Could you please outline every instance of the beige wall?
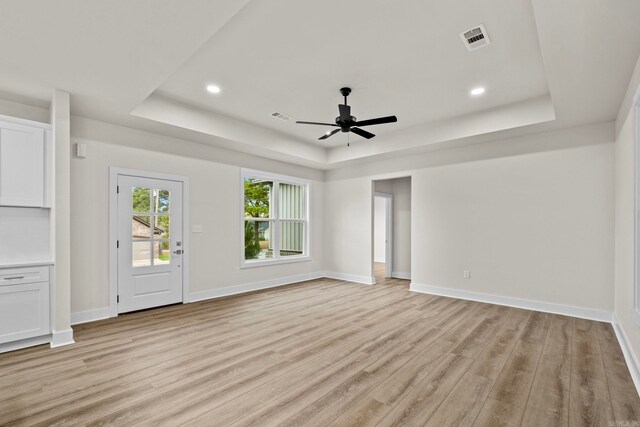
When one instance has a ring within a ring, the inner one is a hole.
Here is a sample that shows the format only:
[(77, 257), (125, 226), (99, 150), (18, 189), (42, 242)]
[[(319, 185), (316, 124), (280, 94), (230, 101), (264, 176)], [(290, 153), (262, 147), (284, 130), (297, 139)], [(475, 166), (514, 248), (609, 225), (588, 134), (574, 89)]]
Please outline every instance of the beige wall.
[[(613, 273), (613, 143), (467, 163), (416, 171), (413, 175), (414, 210), (413, 283), (609, 311), (613, 309), (612, 289)], [(463, 270), (470, 270), (470, 279), (463, 279)]]
[(392, 190), (394, 197), (393, 219), (394, 225), (393, 248), (393, 272), (397, 273), (411, 275), (411, 178), (406, 177), (392, 180)]
[(623, 107), (617, 121), (619, 131), (616, 138), (615, 149), (615, 165), (616, 169), (615, 180), (615, 205), (616, 209), (615, 226), (615, 314), (620, 327), (626, 336), (631, 350), (634, 354), (636, 366), (640, 368), (640, 323), (636, 323), (633, 318), (634, 284), (634, 253), (635, 171), (636, 143), (633, 97), (640, 88), (640, 60), (629, 86)]
[[(191, 293), (316, 272), (322, 270), (322, 208), (323, 192), (322, 173), (245, 155), (240, 156), (197, 144), (74, 117), (72, 135), (73, 142), (81, 141), (87, 144), (87, 159), (72, 159), (71, 168), (72, 223), (71, 244), (72, 268), (71, 313), (101, 308), (108, 306), (108, 183), (110, 166), (153, 171), (188, 176), (190, 180), (190, 224), (203, 224), (203, 233), (191, 233), (190, 259)], [(312, 179), (311, 219), (311, 249), (312, 261), (245, 269), (240, 269), (240, 166)], [(124, 143), (136, 143), (146, 148), (156, 147), (156, 151), (125, 146)], [(183, 151), (183, 156), (161, 151)], [(229, 159), (240, 164), (224, 164)]]
[[(591, 127), (570, 129), (412, 157), (403, 161), (393, 160), (328, 172), (325, 177), (325, 255), (326, 269), (354, 275), (370, 275), (370, 253), (361, 249), (370, 247), (371, 180), (411, 175), (412, 194), (411, 273), (415, 283), (579, 307), (609, 312), (613, 311), (614, 175), (613, 122)], [(463, 279), (463, 270), (471, 270), (471, 279)], [(381, 171), (379, 175), (370, 175), (371, 170)]]

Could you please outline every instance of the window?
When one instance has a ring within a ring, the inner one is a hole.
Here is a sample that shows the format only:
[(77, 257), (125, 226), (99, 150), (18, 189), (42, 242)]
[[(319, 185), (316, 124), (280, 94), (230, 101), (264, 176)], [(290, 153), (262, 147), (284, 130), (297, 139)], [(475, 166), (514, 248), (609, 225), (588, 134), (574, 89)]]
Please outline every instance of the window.
[(308, 204), (310, 182), (305, 180), (250, 170), (242, 170), (242, 216), (241, 220), (242, 236), (241, 266), (247, 267), (278, 263), (309, 260), (308, 238), (309, 232)]
[(634, 305), (632, 315), (638, 326), (640, 326), (640, 90), (639, 88), (634, 99), (634, 105), (633, 118), (635, 121), (633, 130), (635, 134), (634, 148), (635, 152), (635, 190), (634, 235), (635, 256), (634, 275)]

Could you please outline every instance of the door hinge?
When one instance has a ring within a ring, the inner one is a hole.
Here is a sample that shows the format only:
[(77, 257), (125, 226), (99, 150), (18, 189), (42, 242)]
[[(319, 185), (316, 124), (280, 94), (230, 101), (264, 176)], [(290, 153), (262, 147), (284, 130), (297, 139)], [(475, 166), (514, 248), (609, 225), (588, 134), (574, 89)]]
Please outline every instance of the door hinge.
[(118, 294), (117, 297), (117, 303), (119, 303), (120, 298)]
[(119, 240), (117, 240), (117, 248), (119, 248)]
[(119, 194), (119, 185), (117, 185), (117, 194)]

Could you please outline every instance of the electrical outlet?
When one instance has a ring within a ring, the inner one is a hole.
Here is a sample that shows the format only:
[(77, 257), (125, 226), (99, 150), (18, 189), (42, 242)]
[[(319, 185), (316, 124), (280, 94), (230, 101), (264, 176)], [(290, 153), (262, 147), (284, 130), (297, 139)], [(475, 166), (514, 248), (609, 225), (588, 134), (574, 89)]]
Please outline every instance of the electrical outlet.
[(470, 271), (468, 270), (464, 270), (463, 272), (463, 276), (465, 279), (469, 279), (470, 277)]

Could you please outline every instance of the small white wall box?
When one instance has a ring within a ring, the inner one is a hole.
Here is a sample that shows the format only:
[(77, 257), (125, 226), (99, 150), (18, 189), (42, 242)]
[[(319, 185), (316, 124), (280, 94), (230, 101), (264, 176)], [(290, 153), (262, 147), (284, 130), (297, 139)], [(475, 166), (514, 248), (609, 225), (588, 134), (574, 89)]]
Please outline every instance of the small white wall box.
[(76, 143), (75, 146), (75, 156), (78, 158), (86, 158), (87, 154), (87, 149), (86, 144), (82, 143)]

